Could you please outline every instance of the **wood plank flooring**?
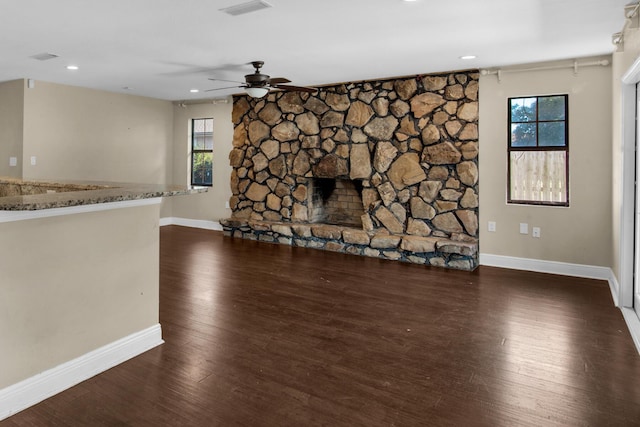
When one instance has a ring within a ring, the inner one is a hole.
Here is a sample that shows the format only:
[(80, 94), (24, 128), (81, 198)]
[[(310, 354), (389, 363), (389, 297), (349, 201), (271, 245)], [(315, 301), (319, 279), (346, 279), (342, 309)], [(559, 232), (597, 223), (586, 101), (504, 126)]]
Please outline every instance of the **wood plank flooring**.
[(318, 426), (640, 426), (640, 358), (605, 282), (484, 267), (470, 273), (222, 237), (222, 233), (172, 226), (161, 228), (160, 317), (165, 344), (7, 419), (0, 426)]

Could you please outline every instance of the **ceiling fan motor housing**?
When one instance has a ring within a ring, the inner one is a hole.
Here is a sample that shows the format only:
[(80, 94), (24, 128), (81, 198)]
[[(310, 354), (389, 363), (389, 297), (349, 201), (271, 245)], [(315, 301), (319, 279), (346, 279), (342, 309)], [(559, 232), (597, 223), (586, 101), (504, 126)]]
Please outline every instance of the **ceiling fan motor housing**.
[(255, 72), (253, 74), (249, 74), (245, 75), (245, 80), (247, 84), (251, 87), (261, 87), (266, 86), (269, 82), (270, 76), (265, 74), (260, 73), (260, 68), (264, 65), (264, 61), (254, 61), (250, 64), (255, 68)]
[(250, 86), (258, 87), (265, 86), (269, 81), (270, 76), (265, 74), (262, 74), (257, 71), (254, 73), (245, 75), (245, 79), (247, 84)]

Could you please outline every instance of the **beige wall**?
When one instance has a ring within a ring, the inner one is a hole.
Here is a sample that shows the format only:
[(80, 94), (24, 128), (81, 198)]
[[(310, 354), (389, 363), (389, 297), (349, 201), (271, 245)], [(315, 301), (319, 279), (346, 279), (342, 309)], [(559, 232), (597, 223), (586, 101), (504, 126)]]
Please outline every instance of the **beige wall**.
[(159, 256), (158, 205), (139, 207), (5, 223), (0, 223), (0, 270), (1, 274), (0, 299), (0, 389), (30, 377), (136, 332), (158, 324), (159, 288)]
[(233, 125), (231, 120), (232, 104), (230, 98), (227, 103), (219, 103), (187, 104), (183, 107), (178, 105), (174, 106), (174, 116), (173, 123), (174, 133), (173, 160), (174, 158), (172, 184), (190, 185), (189, 152), (190, 148), (189, 129), (191, 119), (210, 117), (214, 118), (213, 153), (213, 184), (207, 193), (172, 198), (168, 201), (171, 205), (171, 211), (163, 209), (163, 217), (168, 216), (200, 220), (217, 221), (221, 219), (230, 217), (231, 211), (225, 205), (231, 196), (230, 183), (231, 168), (228, 157), (232, 148), (233, 132)]
[[(29, 179), (62, 179), (149, 183), (166, 183), (171, 177), (173, 136), (173, 108), (171, 102), (142, 97), (36, 81), (34, 89), (25, 89), (23, 157), (23, 177)], [(36, 156), (36, 166), (30, 164), (31, 156)]]
[[(23, 127), (24, 88), (25, 80), (16, 80), (11, 82), (0, 83), (0, 176), (22, 177), (22, 149)], [(17, 166), (13, 167), (9, 166), (9, 157), (17, 157)]]
[[(621, 79), (633, 63), (640, 55), (640, 32), (637, 27), (638, 21), (636, 16), (634, 26), (624, 33), (624, 45), (612, 57), (612, 97), (613, 101), (612, 110), (613, 121), (612, 140), (612, 213), (613, 235), (612, 253), (613, 261), (612, 267), (615, 277), (620, 281), (623, 277), (621, 270), (622, 256), (622, 235), (633, 231), (623, 229), (623, 224), (621, 220), (623, 201), (623, 152), (622, 129), (622, 88)], [(631, 278), (630, 271), (625, 277)], [(623, 286), (628, 285), (623, 282)]]
[[(481, 76), (480, 84), (480, 180), (480, 253), (487, 254), (610, 267), (613, 261), (611, 256), (612, 236), (611, 189), (612, 185), (611, 150), (611, 67), (582, 67), (576, 76), (571, 68), (556, 70), (504, 73), (500, 82), (496, 75)], [(569, 94), (570, 207), (566, 208), (513, 205), (506, 204), (507, 166), (507, 97), (548, 94)], [(529, 223), (529, 235), (519, 235), (519, 223)], [(497, 232), (487, 232), (487, 221), (497, 221)], [(541, 228), (541, 238), (532, 238), (530, 229), (535, 226)], [(582, 58), (581, 63), (602, 58)], [(535, 63), (525, 67), (536, 67)]]

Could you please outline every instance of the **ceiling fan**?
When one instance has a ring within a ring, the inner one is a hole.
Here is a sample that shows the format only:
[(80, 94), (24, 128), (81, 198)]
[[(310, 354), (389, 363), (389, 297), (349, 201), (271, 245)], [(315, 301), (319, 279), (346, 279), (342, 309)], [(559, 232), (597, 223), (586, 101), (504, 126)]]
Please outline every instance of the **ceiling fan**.
[(208, 80), (215, 81), (219, 81), (235, 83), (239, 83), (241, 85), (222, 88), (211, 89), (206, 91), (212, 91), (228, 89), (237, 87), (244, 88), (248, 95), (255, 98), (260, 98), (266, 95), (270, 89), (279, 89), (287, 91), (297, 91), (313, 93), (317, 89), (308, 87), (296, 86), (285, 84), (290, 82), (290, 80), (282, 77), (272, 78), (268, 75), (260, 73), (260, 70), (264, 63), (263, 61), (252, 61), (251, 64), (255, 69), (254, 73), (245, 75), (245, 83), (233, 81), (211, 78)]

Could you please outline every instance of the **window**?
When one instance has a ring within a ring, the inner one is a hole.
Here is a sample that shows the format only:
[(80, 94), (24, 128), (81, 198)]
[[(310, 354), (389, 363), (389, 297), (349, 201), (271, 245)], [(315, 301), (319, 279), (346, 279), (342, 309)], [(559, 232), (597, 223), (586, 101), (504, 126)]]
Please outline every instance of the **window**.
[(198, 119), (192, 119), (191, 158), (191, 185), (212, 186), (212, 180), (213, 140), (213, 118), (200, 118)]
[(509, 98), (508, 103), (509, 112), (508, 165), (508, 203), (560, 206), (569, 206), (568, 181), (568, 95), (544, 96)]

